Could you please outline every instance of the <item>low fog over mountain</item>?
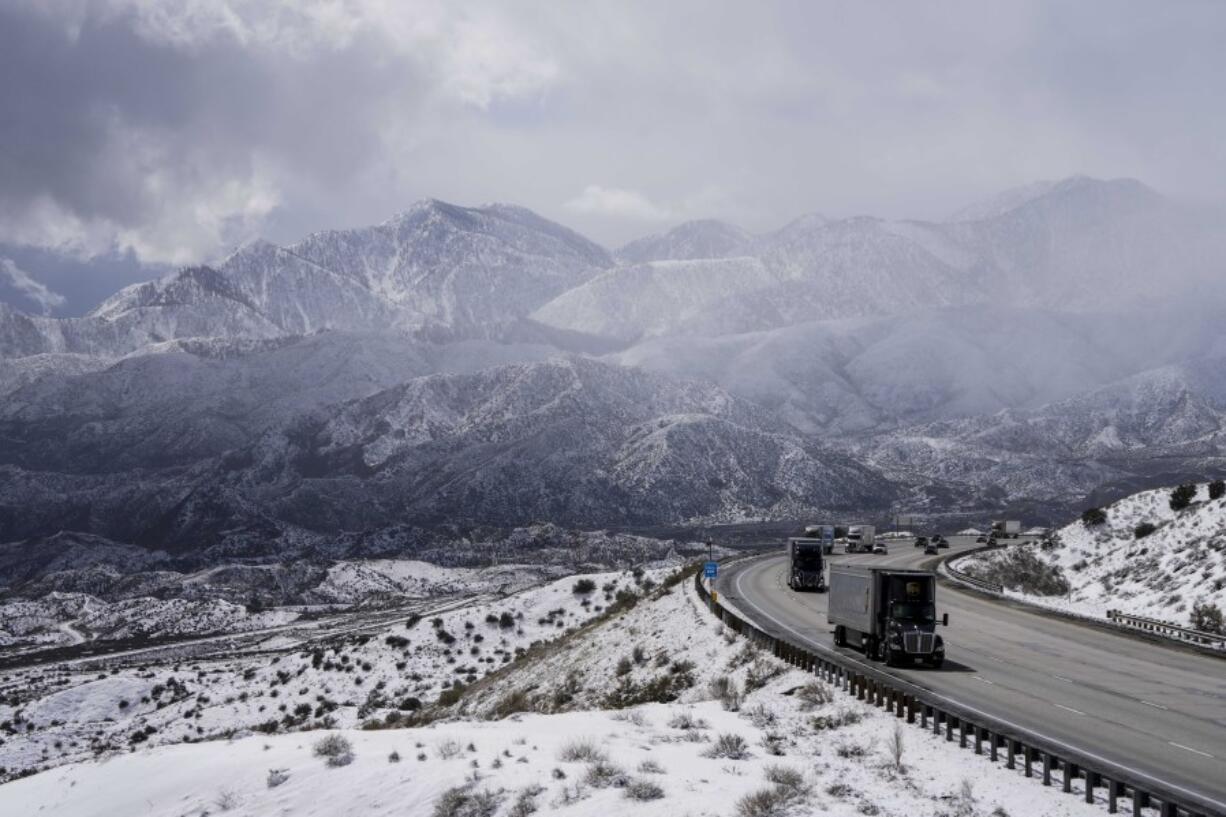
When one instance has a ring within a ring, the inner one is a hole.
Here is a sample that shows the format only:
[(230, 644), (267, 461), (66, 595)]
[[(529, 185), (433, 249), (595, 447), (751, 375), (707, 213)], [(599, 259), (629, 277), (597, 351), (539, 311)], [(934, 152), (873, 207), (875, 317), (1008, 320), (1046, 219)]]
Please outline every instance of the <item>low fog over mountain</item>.
[(374, 227), (316, 233), (289, 247), (249, 242), (215, 266), (194, 266), (118, 291), (82, 318), (57, 318), (0, 305), (0, 542), (53, 543), (67, 531), (88, 541), (163, 550), (191, 560), (304, 552), (399, 552), (438, 526), (556, 523), (586, 528), (663, 526), (842, 513), (882, 517), (891, 511), (984, 512), (1023, 506), (1039, 517), (1058, 515), (1095, 492), (1116, 492), (1187, 473), (1226, 472), (1226, 336), (1222, 321), (1220, 238), (1213, 213), (1170, 201), (1137, 181), (1077, 178), (1012, 191), (940, 222), (803, 216), (773, 232), (755, 235), (721, 221), (693, 221), (611, 251), (523, 208), (503, 204), (468, 209), (430, 199)]

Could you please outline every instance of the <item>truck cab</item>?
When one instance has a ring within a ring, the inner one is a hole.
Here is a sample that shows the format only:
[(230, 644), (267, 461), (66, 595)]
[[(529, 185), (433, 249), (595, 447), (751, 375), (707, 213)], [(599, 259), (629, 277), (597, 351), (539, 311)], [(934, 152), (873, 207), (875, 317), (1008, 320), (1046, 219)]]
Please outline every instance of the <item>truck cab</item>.
[(791, 538), (789, 543), (790, 567), (788, 585), (794, 591), (803, 591), (810, 590), (818, 592), (825, 592), (827, 588), (825, 578), (824, 542), (820, 539), (812, 538)]

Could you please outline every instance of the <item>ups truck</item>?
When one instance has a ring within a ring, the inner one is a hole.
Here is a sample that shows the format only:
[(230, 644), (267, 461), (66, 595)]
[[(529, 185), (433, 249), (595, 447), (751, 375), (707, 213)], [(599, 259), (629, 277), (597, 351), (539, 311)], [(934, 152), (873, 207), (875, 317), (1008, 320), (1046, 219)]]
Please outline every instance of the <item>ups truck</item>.
[[(885, 661), (891, 667), (921, 659), (930, 666), (938, 668), (943, 664), (945, 652), (943, 640), (935, 631), (938, 622), (935, 609), (936, 578), (933, 572), (856, 565), (832, 564), (830, 568), (830, 589), (827, 619), (834, 627), (834, 643), (838, 646), (860, 646), (869, 659)], [(948, 626), (948, 613), (940, 622)]]
[(817, 592), (825, 592), (827, 588), (824, 573), (823, 543), (821, 539), (811, 538), (790, 538), (789, 542), (790, 564), (789, 587), (795, 591), (813, 590)]
[(854, 525), (848, 527), (846, 538), (847, 542), (846, 553), (872, 553), (875, 537), (875, 527), (871, 525)]

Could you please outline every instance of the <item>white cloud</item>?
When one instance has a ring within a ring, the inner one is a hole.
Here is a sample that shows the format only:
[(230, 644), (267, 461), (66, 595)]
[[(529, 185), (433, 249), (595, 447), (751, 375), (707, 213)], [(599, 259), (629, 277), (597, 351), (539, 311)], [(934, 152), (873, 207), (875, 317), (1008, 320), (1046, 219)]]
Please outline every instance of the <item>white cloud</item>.
[(672, 210), (656, 203), (640, 192), (626, 189), (605, 187), (598, 185), (588, 185), (579, 196), (565, 203), (565, 207), (576, 212), (649, 221), (666, 221), (676, 217)]
[(48, 313), (53, 309), (63, 305), (66, 299), (58, 293), (53, 291), (34, 279), (9, 258), (0, 257), (0, 281), (5, 281), (30, 300), (40, 305), (44, 313)]

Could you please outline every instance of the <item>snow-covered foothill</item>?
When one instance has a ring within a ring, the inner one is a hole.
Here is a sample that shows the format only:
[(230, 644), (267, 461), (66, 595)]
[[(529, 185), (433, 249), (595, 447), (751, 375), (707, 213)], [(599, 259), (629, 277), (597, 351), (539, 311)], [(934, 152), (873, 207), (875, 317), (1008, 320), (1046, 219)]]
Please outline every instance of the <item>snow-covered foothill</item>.
[[(556, 642), (556, 649), (522, 660), (465, 695), (460, 708), (474, 715), (519, 684), (535, 683), (542, 692), (556, 691), (576, 669), (583, 672), (575, 698), (557, 705), (552, 695), (539, 699), (550, 714), (535, 711), (448, 719), (405, 729), (304, 731), (154, 748), (53, 769), (0, 787), (0, 812), (74, 817), (134, 813), (202, 816), (229, 811), (253, 817), (280, 815), (530, 815), (719, 815), (822, 814), (1097, 815), (1100, 810), (967, 752), (924, 730), (915, 729), (761, 653), (715, 624), (686, 581), (657, 591)], [(610, 710), (592, 707), (593, 702), (663, 673), (690, 676), (676, 700), (640, 702)], [(636, 645), (645, 652), (642, 664), (634, 656)], [(623, 657), (633, 666), (618, 674)], [(730, 697), (732, 687), (744, 694), (738, 701)]]
[(1027, 589), (1026, 582), (1004, 582), (1007, 594), (1051, 608), (1101, 618), (1110, 610), (1191, 626), (1194, 606), (1204, 603), (1226, 609), (1226, 498), (1209, 499), (1208, 484), (1200, 483), (1188, 507), (1178, 511), (1171, 508), (1172, 488), (1150, 490), (1131, 495), (1102, 509), (1106, 521), (1093, 525), (1079, 519), (1052, 533), (1050, 544), (1034, 543), (976, 555), (959, 560), (958, 568), (974, 575), (1002, 580), (1002, 571), (1023, 562), (1030, 568), (1029, 582), (1040, 572), (1048, 578), (1062, 578), (1067, 587), (1048, 586), (1046, 594)]

